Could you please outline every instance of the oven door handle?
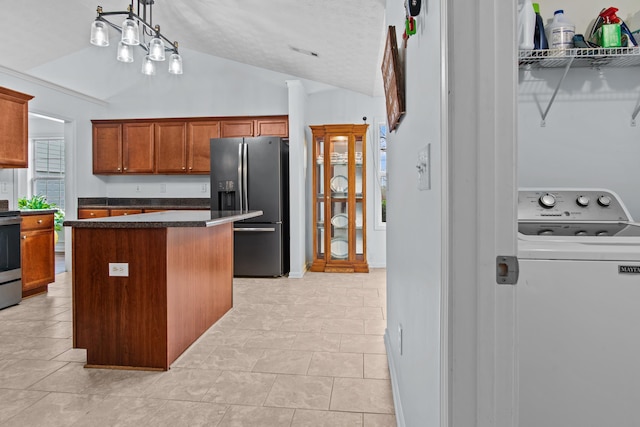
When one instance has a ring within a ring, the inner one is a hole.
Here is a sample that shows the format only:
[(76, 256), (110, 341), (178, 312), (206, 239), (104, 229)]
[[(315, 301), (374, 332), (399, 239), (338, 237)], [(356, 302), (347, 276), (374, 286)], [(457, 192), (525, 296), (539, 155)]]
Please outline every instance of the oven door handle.
[(21, 224), (21, 217), (8, 217), (4, 218), (0, 218), (0, 226), (10, 225)]

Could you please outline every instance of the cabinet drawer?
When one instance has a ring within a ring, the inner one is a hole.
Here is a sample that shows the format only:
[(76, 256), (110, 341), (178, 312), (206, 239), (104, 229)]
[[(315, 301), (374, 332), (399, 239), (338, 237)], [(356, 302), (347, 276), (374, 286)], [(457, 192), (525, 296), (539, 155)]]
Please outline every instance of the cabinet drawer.
[(115, 216), (130, 215), (143, 213), (141, 209), (111, 209), (110, 212), (110, 216)]
[(22, 216), (21, 230), (29, 230), (48, 229), (52, 229), (54, 221), (53, 214), (45, 214), (43, 215), (26, 215)]
[(109, 210), (107, 209), (78, 209), (78, 219), (100, 218), (109, 216)]

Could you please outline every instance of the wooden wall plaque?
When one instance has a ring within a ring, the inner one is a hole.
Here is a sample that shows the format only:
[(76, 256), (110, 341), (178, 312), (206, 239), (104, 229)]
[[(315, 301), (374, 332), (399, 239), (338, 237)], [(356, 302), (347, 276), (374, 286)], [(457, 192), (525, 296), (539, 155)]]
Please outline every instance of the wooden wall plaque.
[(396, 37), (395, 26), (389, 26), (381, 69), (382, 71), (386, 102), (387, 119), (390, 132), (396, 128), (405, 112), (404, 87), (404, 83), (400, 65)]

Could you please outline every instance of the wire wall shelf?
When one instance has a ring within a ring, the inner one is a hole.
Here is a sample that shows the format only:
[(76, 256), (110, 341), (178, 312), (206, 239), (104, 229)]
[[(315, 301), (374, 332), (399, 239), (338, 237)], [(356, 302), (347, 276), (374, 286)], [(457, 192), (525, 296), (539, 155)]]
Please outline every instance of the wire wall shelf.
[(518, 54), (519, 68), (556, 68), (567, 67), (596, 68), (604, 66), (609, 67), (627, 67), (640, 65), (640, 47), (619, 47), (615, 48), (585, 48), (563, 49), (531, 50), (519, 50)]

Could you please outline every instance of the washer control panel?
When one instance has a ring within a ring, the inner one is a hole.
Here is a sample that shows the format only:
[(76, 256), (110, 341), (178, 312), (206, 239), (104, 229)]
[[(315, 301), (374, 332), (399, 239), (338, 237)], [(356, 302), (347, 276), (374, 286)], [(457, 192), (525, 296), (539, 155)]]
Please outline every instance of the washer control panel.
[(518, 198), (518, 221), (523, 222), (540, 222), (544, 221), (557, 222), (569, 221), (576, 222), (600, 222), (604, 221), (625, 222), (633, 221), (619, 198), (613, 193), (607, 190), (561, 189), (540, 190), (536, 189), (524, 189), (519, 191)]

